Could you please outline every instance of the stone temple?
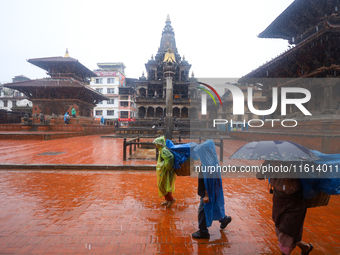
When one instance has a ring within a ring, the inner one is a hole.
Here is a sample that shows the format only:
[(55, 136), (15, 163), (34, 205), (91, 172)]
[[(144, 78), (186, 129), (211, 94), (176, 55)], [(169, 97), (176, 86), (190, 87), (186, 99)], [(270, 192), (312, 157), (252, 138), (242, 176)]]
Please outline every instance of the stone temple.
[(161, 117), (166, 115), (166, 84), (163, 64), (165, 56), (169, 49), (173, 53), (176, 63), (176, 67), (172, 81), (173, 89), (173, 111), (172, 116), (178, 119), (189, 119), (190, 116), (197, 115), (197, 108), (190, 109), (190, 97), (191, 91), (189, 80), (189, 72), (191, 65), (186, 61), (184, 55), (182, 59), (177, 50), (174, 29), (172, 28), (170, 19), (168, 14), (165, 26), (163, 30), (159, 48), (155, 57), (152, 55), (150, 60), (145, 64), (146, 70), (146, 78), (143, 72), (143, 74), (136, 83), (137, 89), (137, 98), (136, 102), (138, 106), (138, 119), (158, 119)]

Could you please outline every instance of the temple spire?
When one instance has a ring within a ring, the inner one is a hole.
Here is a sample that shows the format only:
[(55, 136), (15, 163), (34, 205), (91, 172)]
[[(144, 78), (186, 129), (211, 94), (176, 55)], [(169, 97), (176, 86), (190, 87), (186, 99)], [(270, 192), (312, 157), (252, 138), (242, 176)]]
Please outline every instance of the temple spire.
[(67, 47), (64, 57), (67, 58), (69, 57), (68, 49)]

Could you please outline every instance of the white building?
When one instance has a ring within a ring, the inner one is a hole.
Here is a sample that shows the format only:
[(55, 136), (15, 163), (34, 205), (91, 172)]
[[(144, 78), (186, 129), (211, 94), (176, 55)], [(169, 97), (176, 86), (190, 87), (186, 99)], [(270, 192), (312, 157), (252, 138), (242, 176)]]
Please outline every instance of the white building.
[(106, 101), (103, 101), (94, 108), (94, 113), (95, 118), (100, 118), (104, 115), (105, 120), (118, 120), (119, 116), (119, 87), (125, 87), (125, 76), (124, 72), (125, 66), (123, 63), (119, 62), (120, 63), (114, 62), (116, 63), (97, 63), (99, 69), (93, 71), (99, 76), (91, 78), (90, 87), (94, 89), (103, 94), (110, 99)]
[[(20, 107), (32, 107), (32, 102), (28, 100), (26, 96), (22, 93), (16, 90), (11, 89), (7, 88), (0, 84), (0, 109), (8, 111), (12, 111), (13, 109), (11, 108)], [(13, 78), (12, 77), (13, 82), (25, 81), (30, 79), (22, 75), (20, 75)]]

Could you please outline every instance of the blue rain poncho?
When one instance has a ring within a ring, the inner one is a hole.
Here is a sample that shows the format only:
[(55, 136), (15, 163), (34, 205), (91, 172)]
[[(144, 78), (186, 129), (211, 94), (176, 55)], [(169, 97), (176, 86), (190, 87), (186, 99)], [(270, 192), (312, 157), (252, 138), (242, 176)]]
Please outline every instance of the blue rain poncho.
[(184, 163), (190, 156), (190, 151), (194, 149), (197, 145), (197, 144), (192, 142), (190, 143), (174, 145), (172, 141), (171, 140), (167, 140), (166, 143), (167, 150), (168, 148), (174, 156), (174, 163), (173, 168), (176, 169), (180, 169), (180, 164)]
[(206, 220), (207, 227), (211, 227), (213, 220), (222, 220), (225, 216), (224, 201), (224, 197), (222, 185), (221, 173), (216, 171), (212, 173), (207, 171), (204, 172), (204, 169), (208, 170), (208, 166), (214, 166), (216, 169), (219, 164), (218, 160), (214, 142), (210, 139), (195, 147), (191, 156), (191, 157), (195, 158), (196, 157), (195, 153), (200, 158), (202, 166), (204, 182), (209, 198), (209, 203), (204, 204), (204, 209)]
[[(313, 173), (310, 166), (307, 174), (304, 170), (304, 177), (308, 174), (311, 178), (300, 178), (303, 188), (303, 194), (306, 199), (308, 199), (316, 196), (318, 193), (323, 192), (330, 195), (340, 195), (340, 154), (324, 154), (320, 152), (315, 150), (310, 150), (315, 154), (321, 158), (321, 160), (315, 161), (313, 163), (314, 168)], [(319, 170), (315, 170), (318, 168), (319, 166)]]

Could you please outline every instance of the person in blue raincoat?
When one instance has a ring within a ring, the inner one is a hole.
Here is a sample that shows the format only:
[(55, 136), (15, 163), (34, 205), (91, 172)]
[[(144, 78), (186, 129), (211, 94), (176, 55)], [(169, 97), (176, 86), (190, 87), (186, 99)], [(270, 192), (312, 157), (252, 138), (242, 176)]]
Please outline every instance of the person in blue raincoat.
[(103, 116), (102, 115), (100, 122), (101, 125), (104, 125), (105, 124), (105, 120)]
[(64, 119), (65, 125), (69, 124), (69, 119), (70, 117), (67, 111), (64, 116)]
[(213, 140), (208, 140), (203, 143), (195, 147), (190, 155), (195, 159), (200, 158), (202, 165), (200, 169), (198, 181), (198, 195), (201, 197), (198, 212), (198, 220), (199, 230), (191, 235), (196, 239), (200, 239), (209, 238), (210, 236), (208, 229), (212, 224), (213, 220), (218, 220), (220, 223), (220, 228), (225, 229), (232, 219), (231, 217), (225, 215), (224, 204), (224, 199), (221, 176), (221, 173), (216, 171), (212, 172), (207, 170), (212, 166), (217, 167), (219, 164)]

